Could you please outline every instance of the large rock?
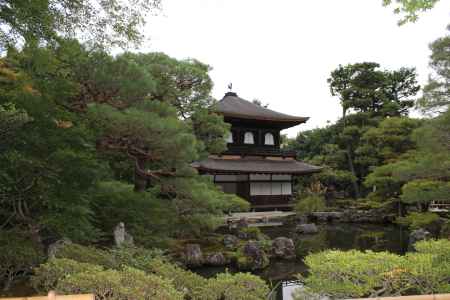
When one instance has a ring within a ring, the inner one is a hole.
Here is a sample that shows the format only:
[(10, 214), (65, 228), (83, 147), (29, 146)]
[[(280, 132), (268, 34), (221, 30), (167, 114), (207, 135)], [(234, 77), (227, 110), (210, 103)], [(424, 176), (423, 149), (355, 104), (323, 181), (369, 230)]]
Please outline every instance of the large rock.
[(317, 226), (313, 223), (309, 223), (311, 224), (300, 224), (296, 226), (296, 231), (297, 233), (308, 234), (314, 234), (319, 232)]
[(235, 250), (237, 247), (239, 243), (239, 239), (235, 236), (230, 234), (228, 234), (224, 236), (223, 241), (224, 247), (229, 250)]
[(216, 252), (218, 253), (213, 253), (206, 255), (205, 261), (205, 265), (206, 264), (213, 266), (223, 266), (227, 264), (228, 262), (224, 255), (220, 252)]
[(134, 240), (132, 236), (126, 232), (125, 228), (125, 224), (123, 222), (119, 222), (117, 226), (115, 228), (113, 233), (114, 235), (114, 241), (116, 246), (119, 247), (123, 245), (132, 245), (134, 244)]
[(240, 257), (238, 257), (238, 268), (242, 270), (252, 270), (263, 269), (269, 265), (269, 260), (266, 253), (262, 250), (258, 242), (254, 241), (248, 241), (245, 245), (242, 252), (243, 255)]
[(274, 257), (286, 259), (291, 259), (295, 258), (295, 248), (293, 240), (285, 237), (279, 237), (272, 241), (272, 253)]
[(184, 258), (186, 265), (193, 267), (201, 266), (204, 262), (204, 258), (199, 244), (187, 244), (185, 247)]
[(414, 248), (414, 244), (419, 241), (428, 239), (429, 237), (430, 239), (431, 234), (430, 232), (424, 229), (420, 228), (420, 229), (415, 230), (410, 233), (409, 238), (408, 250), (411, 251), (415, 250)]
[(58, 251), (64, 247), (64, 246), (72, 244), (72, 241), (69, 239), (63, 238), (63, 239), (56, 241), (56, 242), (49, 245), (47, 250), (47, 254), (49, 259), (55, 258)]

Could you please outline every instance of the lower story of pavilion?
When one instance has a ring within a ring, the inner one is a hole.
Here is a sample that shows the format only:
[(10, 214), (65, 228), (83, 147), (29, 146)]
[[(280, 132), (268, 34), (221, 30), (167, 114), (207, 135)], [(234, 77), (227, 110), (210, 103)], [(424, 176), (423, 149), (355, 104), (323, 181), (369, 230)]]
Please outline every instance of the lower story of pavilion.
[(293, 205), (293, 189), (295, 177), (318, 172), (321, 168), (297, 161), (291, 158), (283, 159), (278, 158), (274, 159), (263, 157), (232, 158), (226, 157), (211, 157), (203, 161), (195, 163), (194, 167), (198, 169), (200, 173), (211, 178), (215, 184), (221, 188), (224, 192), (235, 194), (250, 202), (252, 208), (257, 210), (278, 209), (290, 209)]

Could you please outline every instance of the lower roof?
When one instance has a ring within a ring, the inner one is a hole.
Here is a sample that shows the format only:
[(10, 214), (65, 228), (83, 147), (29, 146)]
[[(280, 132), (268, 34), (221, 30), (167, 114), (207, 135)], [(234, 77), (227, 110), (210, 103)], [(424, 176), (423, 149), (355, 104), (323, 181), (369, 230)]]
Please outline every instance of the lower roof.
[(309, 174), (319, 172), (322, 168), (298, 161), (294, 160), (275, 160), (260, 158), (222, 159), (218, 158), (207, 158), (205, 160), (193, 163), (193, 167), (201, 171), (215, 173), (249, 173), (272, 174)]

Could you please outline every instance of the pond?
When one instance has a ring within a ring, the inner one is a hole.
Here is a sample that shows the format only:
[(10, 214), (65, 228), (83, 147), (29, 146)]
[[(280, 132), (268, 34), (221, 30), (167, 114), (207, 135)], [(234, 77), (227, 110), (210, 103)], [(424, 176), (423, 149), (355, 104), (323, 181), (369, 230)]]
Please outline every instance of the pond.
[[(271, 238), (283, 236), (292, 238), (295, 242), (297, 258), (295, 261), (279, 260), (272, 260), (270, 266), (264, 270), (255, 273), (268, 281), (272, 287), (276, 287), (273, 299), (280, 300), (290, 300), (292, 291), (298, 286), (295, 275), (300, 274), (306, 275), (308, 270), (302, 259), (309, 253), (329, 249), (351, 250), (350, 249), (381, 251), (387, 251), (399, 254), (405, 254), (408, 244), (408, 233), (400, 228), (392, 225), (352, 224), (339, 223), (335, 224), (328, 224), (318, 225), (320, 233), (311, 235), (298, 235), (294, 233), (294, 227), (285, 226), (266, 228), (261, 230)], [(205, 276), (211, 276), (218, 272), (224, 271), (224, 268), (203, 268), (195, 271)]]

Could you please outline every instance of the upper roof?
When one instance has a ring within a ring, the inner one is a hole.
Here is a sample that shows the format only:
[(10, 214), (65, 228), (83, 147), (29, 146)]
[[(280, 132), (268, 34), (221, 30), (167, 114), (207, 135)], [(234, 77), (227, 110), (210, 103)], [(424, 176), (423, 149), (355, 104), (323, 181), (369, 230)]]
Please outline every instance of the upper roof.
[(310, 118), (306, 117), (299, 117), (281, 113), (274, 111), (238, 97), (236, 93), (232, 92), (229, 92), (225, 94), (224, 98), (217, 103), (215, 107), (217, 111), (226, 117), (230, 117), (243, 119), (254, 120), (269, 121), (279, 123), (285, 123), (283, 127), (286, 128), (306, 122)]

